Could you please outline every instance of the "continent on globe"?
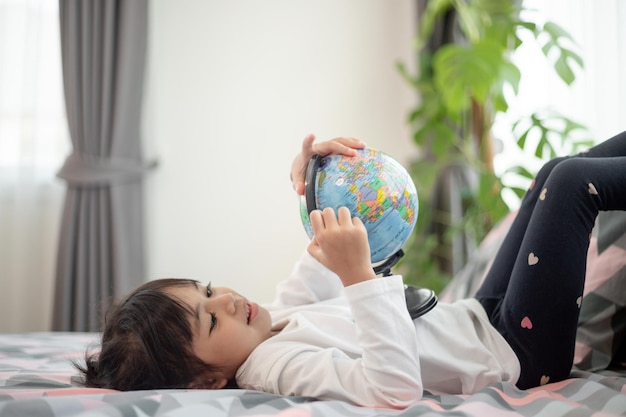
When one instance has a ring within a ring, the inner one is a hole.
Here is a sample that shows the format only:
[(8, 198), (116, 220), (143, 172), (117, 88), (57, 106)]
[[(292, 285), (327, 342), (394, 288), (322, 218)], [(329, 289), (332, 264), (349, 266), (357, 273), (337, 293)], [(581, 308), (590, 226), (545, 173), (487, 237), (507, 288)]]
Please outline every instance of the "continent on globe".
[(380, 262), (394, 255), (406, 242), (414, 229), (418, 214), (418, 202), (416, 188), (406, 169), (394, 159), (383, 152), (370, 148), (365, 148), (352, 157), (333, 155), (325, 157), (317, 156), (310, 160), (305, 179), (306, 185), (305, 196), (301, 199), (300, 210), (301, 218), (307, 233), (311, 239), (313, 235), (308, 214), (313, 210), (330, 207), (337, 211), (342, 205), (349, 209), (353, 217), (359, 217), (363, 222), (368, 233), (372, 263)]

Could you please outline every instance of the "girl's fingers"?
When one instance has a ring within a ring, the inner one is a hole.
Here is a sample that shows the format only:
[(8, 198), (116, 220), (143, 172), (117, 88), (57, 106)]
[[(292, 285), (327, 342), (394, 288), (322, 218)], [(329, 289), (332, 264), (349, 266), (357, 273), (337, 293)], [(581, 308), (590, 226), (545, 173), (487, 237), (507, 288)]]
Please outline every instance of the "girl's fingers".
[(338, 219), (333, 208), (327, 206), (323, 211), (317, 210), (313, 210), (309, 215), (312, 229), (314, 234), (321, 232), (326, 229), (331, 229), (342, 224), (349, 224), (350, 220), (350, 213), (348, 209), (344, 207), (340, 208), (339, 211), (342, 215), (343, 219)]
[(362, 221), (359, 217), (353, 217), (351, 220), (353, 225), (356, 227), (360, 227), (365, 228), (365, 226)]
[(355, 138), (345, 138), (336, 138), (332, 140), (313, 145), (314, 152), (323, 156), (331, 154), (336, 154), (350, 156), (354, 156), (356, 153), (356, 149), (361, 149), (365, 147), (365, 144), (361, 141)]
[(305, 155), (314, 154), (313, 147), (313, 143), (315, 140), (315, 135), (313, 134), (307, 134), (303, 140), (302, 145), (302, 154)]
[(362, 141), (356, 138), (346, 137), (339, 137), (332, 139), (331, 142), (338, 143), (339, 143), (348, 147), (358, 149), (365, 147), (365, 143)]
[(305, 189), (305, 183), (302, 181), (296, 181), (293, 183), (293, 187), (297, 194), (301, 196), (304, 195)]
[(322, 215), (324, 223), (324, 227), (328, 229), (329, 228), (336, 226), (338, 223), (337, 218), (335, 214), (335, 212), (332, 207), (327, 207), (322, 211)]
[(356, 156), (356, 150), (364, 148), (365, 144), (361, 141), (355, 138), (340, 137), (327, 141), (318, 144), (314, 143), (316, 138), (314, 134), (309, 134), (304, 137), (300, 154), (298, 154), (292, 163), (290, 178), (294, 189), (298, 195), (304, 195), (305, 191), (305, 175), (307, 166), (310, 159), (316, 154), (324, 156), (334, 154), (348, 156)]
[(338, 209), (338, 217), (337, 215), (339, 225), (346, 225), (353, 224), (352, 221), (352, 217), (350, 212), (348, 208), (344, 206), (343, 206)]
[(324, 229), (324, 221), (322, 216), (322, 212), (319, 210), (312, 210), (309, 216), (312, 230), (313, 230), (314, 235), (318, 233), (320, 231)]

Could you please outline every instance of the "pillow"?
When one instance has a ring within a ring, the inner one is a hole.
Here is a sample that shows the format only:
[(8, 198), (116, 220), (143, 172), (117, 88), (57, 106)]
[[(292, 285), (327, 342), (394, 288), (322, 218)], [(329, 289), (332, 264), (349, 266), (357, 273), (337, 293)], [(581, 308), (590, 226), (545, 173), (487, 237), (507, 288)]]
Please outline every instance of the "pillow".
[[(586, 278), (583, 300), (581, 307), (574, 362), (576, 368), (588, 371), (598, 371), (614, 367), (626, 369), (626, 213), (620, 211), (600, 212), (593, 231), (588, 252)], [(454, 278), (439, 296), (440, 301), (448, 302), (473, 296), (478, 289), (513, 220), (515, 213), (511, 213), (490, 232), (472, 256), (469, 262)]]
[(585, 289), (580, 315), (575, 354), (575, 365), (580, 369), (592, 371), (607, 369), (613, 366), (624, 368), (624, 359), (616, 356), (626, 336), (626, 213), (620, 211), (600, 212), (595, 226), (588, 253)]

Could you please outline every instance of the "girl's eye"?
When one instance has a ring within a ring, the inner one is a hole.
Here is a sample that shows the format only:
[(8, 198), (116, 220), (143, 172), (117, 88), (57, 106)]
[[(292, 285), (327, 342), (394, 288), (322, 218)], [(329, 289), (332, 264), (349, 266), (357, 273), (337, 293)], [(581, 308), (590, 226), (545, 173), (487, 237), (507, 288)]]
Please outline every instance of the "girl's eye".
[(211, 287), (211, 283), (209, 282), (206, 287), (206, 293), (207, 297), (211, 297), (213, 295), (213, 291)]
[(209, 334), (213, 331), (217, 324), (217, 320), (216, 315), (215, 313), (210, 313), (211, 318), (210, 323)]

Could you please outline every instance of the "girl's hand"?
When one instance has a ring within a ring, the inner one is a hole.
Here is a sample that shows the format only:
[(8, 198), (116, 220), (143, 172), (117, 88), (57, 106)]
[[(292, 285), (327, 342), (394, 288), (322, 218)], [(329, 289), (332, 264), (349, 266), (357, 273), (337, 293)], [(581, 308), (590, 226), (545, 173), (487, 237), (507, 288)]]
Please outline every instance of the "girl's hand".
[(338, 211), (337, 217), (332, 208), (326, 208), (322, 211), (315, 210), (310, 213), (311, 226), (314, 233), (314, 237), (308, 247), (308, 252), (317, 260), (339, 276), (344, 286), (348, 286), (363, 281), (376, 278), (370, 260), (370, 250), (366, 228), (358, 217), (351, 217), (350, 210), (342, 206)]
[(316, 144), (314, 144), (315, 138), (315, 134), (309, 134), (303, 140), (301, 153), (297, 155), (292, 164), (291, 173), (291, 178), (293, 186), (298, 195), (304, 195), (305, 189), (305, 174), (307, 165), (309, 161), (314, 155), (318, 154), (322, 156), (326, 156), (332, 154), (338, 154), (348, 156), (356, 156), (356, 149), (361, 149), (365, 147), (364, 143), (358, 139), (341, 137)]

